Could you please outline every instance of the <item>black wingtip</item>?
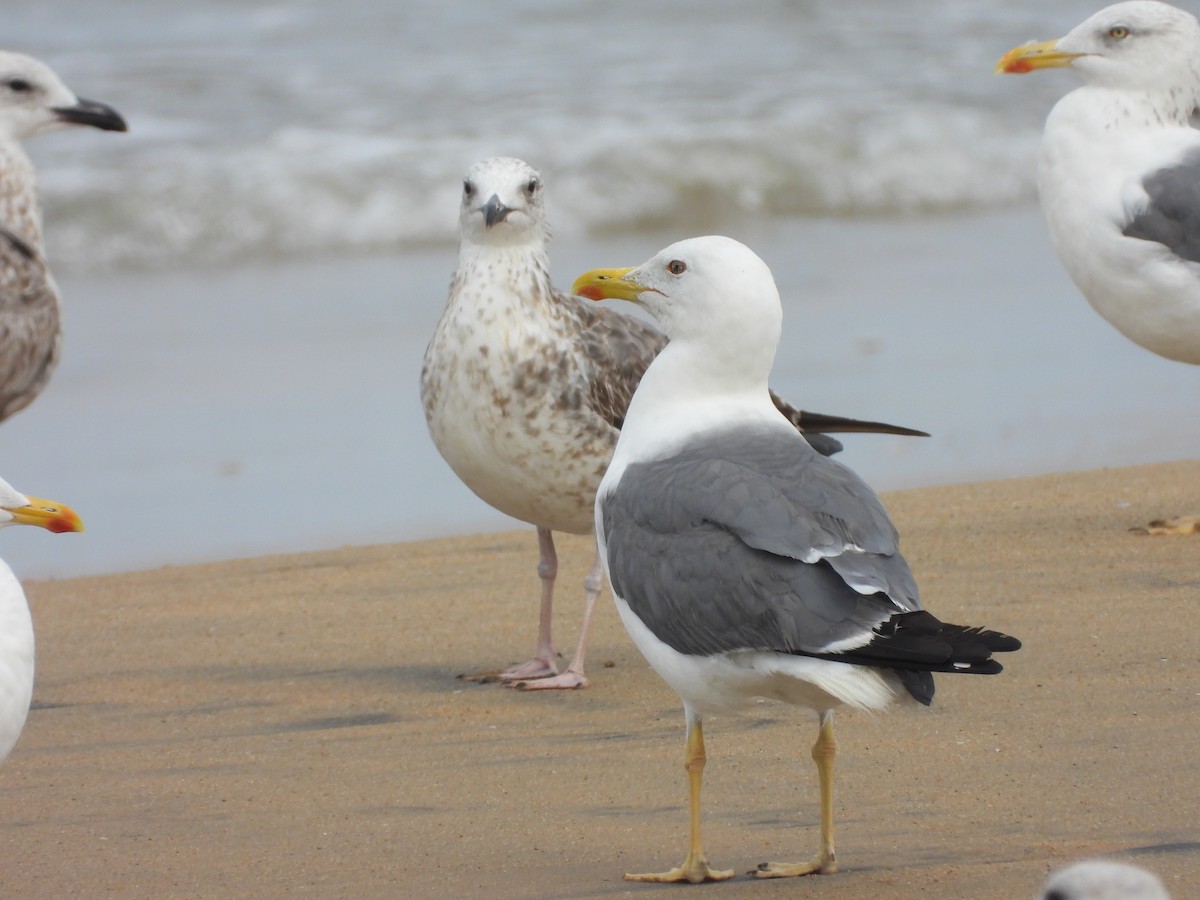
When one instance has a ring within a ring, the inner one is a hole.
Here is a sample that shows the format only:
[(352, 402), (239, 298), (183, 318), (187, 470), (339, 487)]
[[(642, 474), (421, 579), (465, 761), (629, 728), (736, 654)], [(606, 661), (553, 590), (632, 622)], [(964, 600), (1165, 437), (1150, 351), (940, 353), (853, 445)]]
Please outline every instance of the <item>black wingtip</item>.
[(933, 673), (992, 675), (1004, 671), (1001, 664), (991, 654), (1016, 651), (1022, 643), (1012, 636), (987, 629), (943, 623), (925, 609), (897, 614), (875, 628), (875, 639), (866, 645), (844, 653), (825, 657), (851, 663), (893, 669), (912, 698), (928, 706), (933, 699)]
[(873, 433), (920, 437), (930, 437), (929, 432), (882, 422), (855, 419), (833, 415), (800, 410), (793, 420), (794, 424), (806, 433), (814, 432), (823, 433)]

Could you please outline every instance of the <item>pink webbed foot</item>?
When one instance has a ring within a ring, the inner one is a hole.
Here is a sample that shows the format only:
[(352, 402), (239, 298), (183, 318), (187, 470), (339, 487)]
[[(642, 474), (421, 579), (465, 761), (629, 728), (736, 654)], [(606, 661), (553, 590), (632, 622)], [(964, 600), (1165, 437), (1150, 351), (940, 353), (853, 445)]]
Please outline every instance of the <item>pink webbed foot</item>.
[(460, 680), (486, 684), (499, 682), (511, 685), (533, 679), (540, 679), (552, 677), (558, 674), (554, 661), (534, 658), (525, 663), (504, 670), (493, 669), (460, 674), (456, 677)]
[(569, 668), (560, 674), (535, 680), (517, 682), (510, 685), (518, 689), (526, 691), (543, 690), (563, 690), (578, 689), (588, 687), (590, 683), (584, 674)]
[(558, 674), (558, 669), (552, 658), (534, 658), (523, 664), (515, 666), (500, 673), (499, 680), (507, 685), (528, 680), (552, 678)]

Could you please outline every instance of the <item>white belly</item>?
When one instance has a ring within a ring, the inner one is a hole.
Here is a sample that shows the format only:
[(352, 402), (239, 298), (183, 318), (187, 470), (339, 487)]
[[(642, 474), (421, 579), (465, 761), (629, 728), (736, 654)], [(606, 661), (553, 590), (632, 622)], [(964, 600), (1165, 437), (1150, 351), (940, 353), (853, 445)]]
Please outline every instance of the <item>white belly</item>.
[(0, 761), (6, 758), (22, 732), (31, 700), (34, 680), (34, 638), (31, 618), (22, 588), (6, 564), (0, 561)]
[(734, 712), (744, 709), (758, 698), (773, 699), (819, 711), (833, 708), (843, 704), (866, 710), (883, 710), (902, 690), (897, 677), (887, 670), (771, 652), (741, 651), (706, 657), (683, 654), (656, 639), (623, 599), (615, 598), (621, 619), (633, 640), (652, 667), (683, 699), (701, 713)]

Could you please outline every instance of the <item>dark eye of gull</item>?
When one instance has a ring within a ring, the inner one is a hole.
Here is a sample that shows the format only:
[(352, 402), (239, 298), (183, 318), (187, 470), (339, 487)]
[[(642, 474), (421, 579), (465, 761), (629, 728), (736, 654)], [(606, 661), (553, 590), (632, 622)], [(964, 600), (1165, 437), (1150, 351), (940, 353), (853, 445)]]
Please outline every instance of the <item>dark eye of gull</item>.
[(681, 260), (673, 260), (667, 264), (667, 270), (674, 275), (681, 275), (686, 271), (687, 267), (686, 263)]
[(535, 194), (540, 187), (540, 183), (538, 179), (534, 178), (529, 180), (525, 187), (527, 194), (531, 196)]
[(472, 198), (475, 193), (476, 188), (470, 180), (464, 180), (463, 189), (464, 199), (468, 200)]
[(14, 92), (23, 93), (31, 91), (34, 86), (28, 81), (21, 78), (12, 78), (6, 82), (7, 86)]

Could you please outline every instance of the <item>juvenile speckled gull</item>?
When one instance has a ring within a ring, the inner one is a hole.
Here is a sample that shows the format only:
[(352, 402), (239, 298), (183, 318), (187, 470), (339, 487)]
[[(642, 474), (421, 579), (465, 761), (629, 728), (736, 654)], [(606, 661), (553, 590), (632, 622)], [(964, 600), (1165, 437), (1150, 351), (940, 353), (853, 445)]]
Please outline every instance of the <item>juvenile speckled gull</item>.
[[(0, 762), (7, 758), (22, 732), (29, 708), (34, 680), (34, 635), (31, 616), (22, 586), (6, 563), (0, 560)], [(17, 524), (35, 525), (57, 533), (82, 531), (83, 527), (78, 515), (68, 507), (55, 502), (23, 496), (0, 478), (0, 527)]]
[[(533, 689), (572, 688), (588, 684), (583, 668), (594, 601), (603, 583), (599, 558), (585, 580), (585, 609), (577, 650), (567, 669), (558, 675), (551, 635), (552, 597), (558, 562), (551, 532), (591, 533), (594, 495), (607, 465), (631, 395), (647, 366), (666, 343), (665, 335), (646, 322), (559, 292), (551, 284), (541, 175), (526, 163), (514, 158), (492, 158), (474, 165), (465, 177), (460, 218), (460, 254), (447, 305), (426, 352), (421, 377), (421, 394), (429, 430), (436, 447), (460, 479), (481, 498), (504, 513), (537, 526), (542, 589), (536, 657), (499, 675), (499, 679)], [(778, 408), (794, 426), (807, 432), (856, 431), (924, 434), (910, 429), (799, 411), (777, 399)], [(839, 442), (816, 433), (809, 437), (824, 453), (840, 450)]]
[(700, 841), (700, 785), (705, 759), (702, 720), (709, 711), (736, 711), (760, 697), (808, 707), (819, 713), (819, 735), (812, 749), (820, 780), (820, 849), (811, 863), (762, 863), (754, 874), (762, 878), (836, 872), (833, 832), (833, 709), (842, 704), (875, 711), (904, 696), (929, 705), (935, 692), (931, 672), (996, 673), (1002, 669), (990, 654), (1019, 648), (1018, 640), (995, 632), (943, 623), (920, 608), (916, 584), (898, 548), (898, 535), (878, 497), (850, 469), (815, 452), (776, 412), (766, 386), (782, 328), (779, 295), (767, 266), (750, 249), (726, 237), (704, 237), (673, 244), (636, 269), (590, 271), (575, 282), (576, 293), (636, 301), (657, 319), (671, 340), (647, 369), (633, 397), (614, 453), (595, 500), (596, 533), (621, 619), (652, 667), (680, 695), (685, 711), (690, 802), (690, 844), (684, 863), (671, 871), (625, 877), (641, 881), (698, 881), (728, 879), (734, 872), (710, 868)]
[(77, 98), (46, 65), (26, 55), (0, 51), (0, 422), (29, 405), (45, 387), (60, 357), (61, 335), (59, 294), (46, 264), (42, 233), (42, 215), (34, 169), (22, 146), (22, 140), (68, 125), (84, 125), (110, 131), (126, 131), (126, 123), (113, 109), (101, 103)]
[[(1137, 0), (1106, 7), (1059, 39), (1014, 48), (997, 63), (997, 72), (1020, 74), (1038, 69), (1071, 67), (1086, 83), (1061, 99), (1048, 116), (1040, 150), (1038, 180), (1041, 205), (1055, 249), (1072, 280), (1096, 311), (1132, 341), (1168, 359), (1200, 365), (1200, 132), (1192, 125), (1200, 98), (1200, 22), (1192, 15), (1165, 3)], [(1156, 533), (1200, 532), (1200, 516), (1187, 516), (1138, 529)]]

